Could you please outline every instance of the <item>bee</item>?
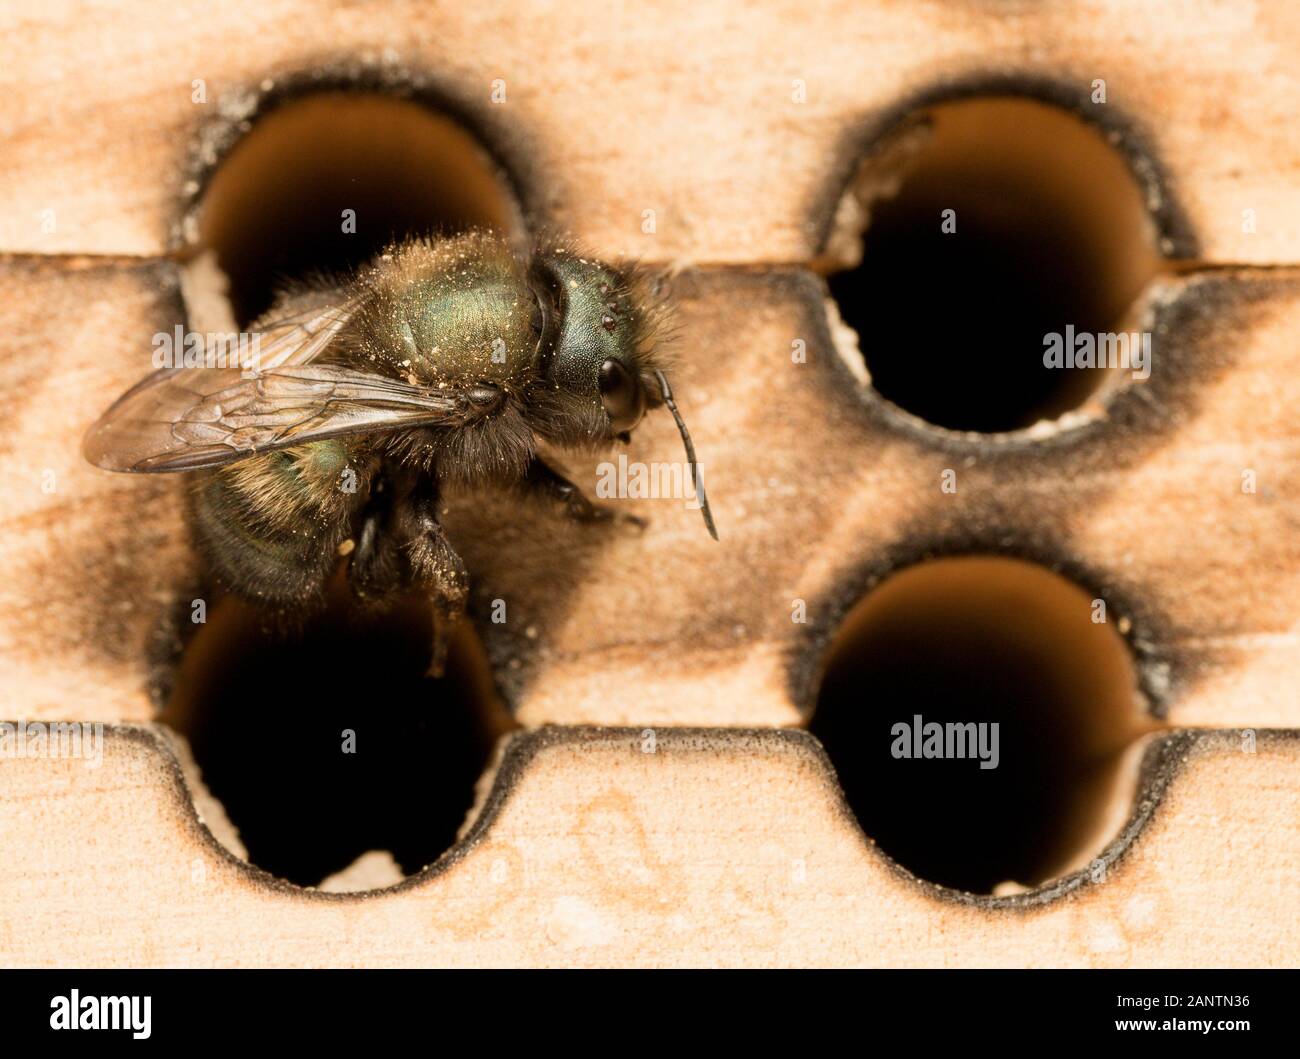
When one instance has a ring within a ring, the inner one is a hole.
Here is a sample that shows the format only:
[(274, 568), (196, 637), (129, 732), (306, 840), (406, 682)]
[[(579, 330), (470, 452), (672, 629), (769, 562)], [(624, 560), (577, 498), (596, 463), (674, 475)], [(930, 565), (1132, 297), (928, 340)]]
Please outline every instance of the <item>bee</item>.
[(553, 244), (525, 255), (491, 232), (474, 232), (450, 238), (416, 239), (394, 246), (342, 283), (313, 283), (287, 289), (253, 330), (261, 341), (255, 364), (161, 368), (122, 395), (88, 431), (82, 450), (92, 464), (115, 472), (188, 472), (187, 495), (198, 550), (222, 587), (273, 610), (290, 611), (321, 602), (328, 581), (346, 554), (348, 586), (360, 601), (382, 603), (412, 589), (429, 594), (435, 608), (431, 674), (442, 673), (450, 628), (464, 613), (468, 589), (467, 571), (438, 517), (445, 486), (515, 485), (582, 521), (613, 518), (546, 462), (538, 441), (564, 448), (597, 448), (628, 438), (647, 410), (665, 405), (676, 420), (707, 529), (718, 538), (689, 433), (655, 354), (657, 307), (642, 270), (612, 266)]

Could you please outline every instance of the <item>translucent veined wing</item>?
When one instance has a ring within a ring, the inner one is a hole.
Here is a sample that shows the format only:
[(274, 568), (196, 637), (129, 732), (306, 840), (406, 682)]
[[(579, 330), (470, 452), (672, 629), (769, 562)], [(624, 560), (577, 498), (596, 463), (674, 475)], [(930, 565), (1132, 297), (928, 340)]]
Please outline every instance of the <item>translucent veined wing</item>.
[(361, 302), (355, 299), (345, 304), (282, 319), (265, 328), (258, 370), (249, 372), (236, 367), (167, 368), (154, 373), (121, 397), (88, 431), (82, 448), (89, 462), (109, 470), (139, 472), (180, 472), (225, 464), (263, 452), (315, 440), (420, 426), (461, 426), (493, 409), (501, 393), (490, 387), (450, 390), (430, 389), (340, 366), (310, 364), (338, 333)]
[(463, 426), (494, 408), (501, 392), (491, 387), (439, 391), (332, 365), (291, 365), (246, 376), (238, 368), (182, 370), (124, 395), (88, 432), (82, 449), (90, 462), (107, 470), (139, 472), (180, 472), (221, 465), (271, 450), (312, 441), (362, 433), (375, 433), (420, 426)]
[(366, 300), (366, 295), (357, 295), (336, 305), (317, 305), (276, 318), (260, 326), (258, 330), (261, 340), (257, 365), (262, 370), (271, 370), (286, 365), (301, 365), (311, 362), (328, 346)]

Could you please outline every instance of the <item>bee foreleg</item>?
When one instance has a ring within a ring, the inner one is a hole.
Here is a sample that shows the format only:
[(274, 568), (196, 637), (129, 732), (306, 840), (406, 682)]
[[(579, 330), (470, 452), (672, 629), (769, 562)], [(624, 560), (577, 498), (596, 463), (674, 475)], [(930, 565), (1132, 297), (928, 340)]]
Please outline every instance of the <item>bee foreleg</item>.
[(582, 522), (621, 520), (641, 528), (646, 524), (638, 517), (592, 502), (577, 485), (552, 468), (542, 459), (535, 457), (529, 464), (523, 479), (524, 486), (535, 495), (562, 507), (570, 518)]
[(433, 650), (429, 673), (434, 677), (443, 675), (450, 637), (454, 626), (464, 615), (468, 593), (468, 575), (462, 559), (451, 545), (437, 516), (437, 493), (435, 484), (430, 480), (414, 490), (401, 512), (402, 536), (412, 584), (431, 593), (434, 622)]

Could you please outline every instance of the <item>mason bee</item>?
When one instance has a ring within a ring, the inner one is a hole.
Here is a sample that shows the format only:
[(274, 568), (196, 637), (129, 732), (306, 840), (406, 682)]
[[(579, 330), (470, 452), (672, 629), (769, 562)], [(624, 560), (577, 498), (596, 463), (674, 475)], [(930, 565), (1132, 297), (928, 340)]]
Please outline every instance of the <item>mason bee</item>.
[(261, 336), (260, 360), (250, 370), (236, 366), (167, 367), (156, 371), (118, 399), (87, 433), (83, 452), (97, 467), (125, 472), (192, 472), (187, 490), (197, 545), (219, 583), (242, 597), (285, 611), (319, 601), (342, 553), (347, 555), (347, 581), (357, 598), (380, 603), (409, 588), (429, 592), (435, 607), (432, 673), (441, 673), (450, 625), (463, 614), (468, 589), (466, 569), (438, 519), (444, 485), (514, 484), (548, 499), (578, 520), (611, 518), (539, 455), (538, 439), (564, 448), (591, 447), (627, 439), (647, 409), (665, 405), (676, 418), (707, 529), (717, 537), (688, 432), (654, 352), (656, 310), (641, 271), (616, 268), (555, 245), (523, 256), (493, 233), (477, 232), (451, 238), (414, 240), (390, 248), (343, 285), (309, 284), (288, 290), (252, 330)]

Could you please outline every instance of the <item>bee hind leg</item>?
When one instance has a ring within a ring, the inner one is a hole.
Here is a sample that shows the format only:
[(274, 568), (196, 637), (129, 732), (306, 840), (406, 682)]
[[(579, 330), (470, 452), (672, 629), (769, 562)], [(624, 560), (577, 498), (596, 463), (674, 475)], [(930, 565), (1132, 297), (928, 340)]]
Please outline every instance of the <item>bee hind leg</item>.
[(401, 512), (403, 550), (407, 560), (410, 580), (413, 585), (429, 592), (433, 606), (434, 632), (429, 676), (443, 676), (451, 633), (464, 614), (468, 595), (468, 575), (462, 559), (451, 545), (437, 516), (437, 490), (430, 480), (414, 490)]

